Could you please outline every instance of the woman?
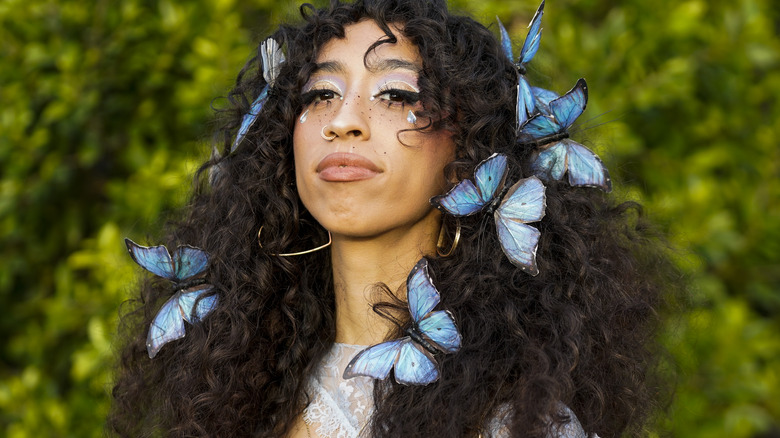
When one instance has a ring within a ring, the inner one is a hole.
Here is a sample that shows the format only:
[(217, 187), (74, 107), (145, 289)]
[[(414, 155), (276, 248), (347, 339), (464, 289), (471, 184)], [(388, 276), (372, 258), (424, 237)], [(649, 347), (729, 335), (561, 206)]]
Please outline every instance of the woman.
[[(503, 254), (511, 252), (488, 217), (517, 191), (501, 189), (530, 176), (539, 145), (518, 141), (518, 70), (489, 30), (468, 18), (451, 15), (443, 1), (365, 0), (319, 10), (302, 6), (303, 26), (284, 25), (271, 36), (284, 47), (284, 60), (269, 78), (256, 57), (239, 75), (216, 154), (203, 168), (186, 218), (170, 232), (169, 247), (190, 243), (210, 255), (205, 279), (211, 287), (199, 297), (208, 309), (192, 319), (184, 337), (156, 346), (153, 360), (146, 356), (146, 329), (171, 291), (167, 284), (146, 282), (137, 311), (125, 317), (129, 342), (123, 353), (109, 426), (118, 435), (225, 436), (525, 436), (618, 436), (625, 432), (640, 433), (656, 390), (647, 383), (653, 365), (650, 339), (661, 292), (646, 269), (657, 252), (632, 204), (614, 206), (601, 191), (547, 178), (545, 215), (535, 226), (541, 236), (528, 264), (512, 262)], [(436, 310), (447, 310), (458, 330), (457, 348), (423, 347), (416, 338), (408, 344), (431, 359), (435, 381), (398, 383), (398, 363), (392, 378), (376, 379), (343, 370), (356, 371), (354, 357), (368, 346), (399, 338), (409, 326), (420, 333), (419, 324), (410, 324), (406, 282), (427, 262), (432, 284), (442, 295)], [(506, 174), (473, 214), (456, 215), (446, 207), (462, 182), (492, 171), (497, 156), (506, 161)], [(246, 113), (258, 115), (253, 125), (235, 141), (234, 135)], [(267, 92), (261, 112), (247, 102)]]

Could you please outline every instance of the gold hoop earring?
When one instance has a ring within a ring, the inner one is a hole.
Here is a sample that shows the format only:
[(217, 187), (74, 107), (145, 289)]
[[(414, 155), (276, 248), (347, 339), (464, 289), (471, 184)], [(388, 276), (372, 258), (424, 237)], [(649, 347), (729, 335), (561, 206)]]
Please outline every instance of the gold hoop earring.
[[(328, 235), (329, 239), (327, 243), (318, 247), (311, 249), (303, 251), (292, 253), (287, 253), (271, 254), (269, 255), (280, 257), (287, 257), (294, 256), (303, 255), (315, 252), (326, 248), (331, 245), (332, 241), (332, 236), (330, 231), (328, 231)], [(263, 228), (263, 226), (261, 226), (257, 234), (258, 244), (260, 248), (263, 248), (262, 244), (260, 240), (260, 236)]]
[(438, 241), (436, 246), (437, 254), (441, 257), (445, 258), (451, 256), (457, 247), (459, 242), (461, 231), (461, 226), (459, 220), (456, 219), (456, 231), (453, 240), (451, 248), (446, 253), (443, 251), (443, 247), (445, 234), (445, 226), (443, 222), (440, 231)]
[(321, 137), (327, 141), (331, 141), (335, 139), (337, 136), (338, 135), (334, 133), (332, 136), (329, 136), (325, 134), (325, 130), (326, 126), (323, 126), (322, 130), (321, 131)]

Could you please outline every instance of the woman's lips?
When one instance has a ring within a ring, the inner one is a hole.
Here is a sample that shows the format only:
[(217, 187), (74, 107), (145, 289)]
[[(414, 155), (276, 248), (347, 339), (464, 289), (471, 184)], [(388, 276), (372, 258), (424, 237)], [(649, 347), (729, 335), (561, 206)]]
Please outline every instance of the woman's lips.
[(344, 182), (364, 180), (372, 178), (382, 171), (372, 162), (366, 158), (360, 155), (351, 153), (333, 153), (328, 155), (319, 162), (316, 169), (320, 179), (331, 182)]

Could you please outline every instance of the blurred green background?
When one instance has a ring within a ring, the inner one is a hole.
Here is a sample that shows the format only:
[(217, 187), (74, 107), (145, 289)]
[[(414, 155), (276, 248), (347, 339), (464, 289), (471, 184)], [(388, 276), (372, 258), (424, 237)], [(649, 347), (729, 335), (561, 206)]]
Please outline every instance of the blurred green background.
[[(182, 203), (190, 186), (190, 173), (208, 156), (213, 98), (224, 95), (259, 40), (279, 21), (296, 15), (296, 4), (266, 0), (1, 0), (0, 5), (0, 310), (0, 436), (101, 436), (111, 388), (112, 339), (120, 303), (129, 297), (139, 270), (125, 253), (124, 235), (152, 245), (164, 217)], [(780, 4), (774, 0), (550, 0), (546, 8), (542, 46), (531, 66), (531, 83), (564, 93), (580, 77), (588, 78), (590, 101), (578, 134), (601, 155), (616, 181), (616, 197), (640, 199), (651, 217), (667, 231), (679, 249), (677, 263), (692, 281), (689, 312), (662, 335), (679, 368), (676, 399), (654, 433), (679, 437), (780, 437), (780, 157), (777, 140), (780, 136)], [(470, 12), (483, 23), (493, 23), (499, 15), (519, 47), (536, 5), (534, 1), (455, 0), (452, 7)]]

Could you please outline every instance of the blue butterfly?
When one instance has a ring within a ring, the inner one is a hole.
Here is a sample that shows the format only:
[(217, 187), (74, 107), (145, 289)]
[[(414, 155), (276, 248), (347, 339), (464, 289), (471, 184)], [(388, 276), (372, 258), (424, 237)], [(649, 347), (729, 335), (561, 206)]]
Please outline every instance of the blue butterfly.
[(437, 352), (454, 353), (460, 349), (461, 337), (455, 325), (452, 315), (446, 310), (432, 311), (440, 301), (440, 294), (432, 283), (428, 270), (428, 261), (423, 257), (411, 271), (407, 279), (407, 298), (412, 320), (412, 327), (406, 330), (409, 335), (399, 339), (378, 344), (361, 351), (348, 364), (343, 374), (344, 379), (362, 375), (384, 380), (394, 366), (395, 381), (405, 385), (426, 385), (437, 380), (439, 376), (438, 364), (432, 354)]
[(503, 185), (507, 170), (507, 157), (502, 154), (494, 154), (476, 166), (475, 177), (476, 185), (467, 179), (460, 182), (446, 194), (431, 198), (431, 203), (445, 212), (458, 217), (468, 216), (486, 209), (493, 212), (498, 234), (502, 249), (512, 263), (532, 275), (538, 274), (535, 258), (540, 231), (526, 224), (542, 220), (546, 206), (545, 189), (541, 181), (535, 177), (521, 179), (503, 193), (498, 192)]
[(543, 89), (537, 96), (539, 106), (543, 111), (530, 119), (521, 127), (519, 142), (537, 145), (540, 149), (531, 157), (531, 168), (534, 174), (546, 181), (559, 180), (567, 173), (569, 182), (572, 186), (596, 187), (608, 192), (612, 190), (609, 174), (600, 159), (591, 151), (582, 145), (569, 139), (568, 129), (583, 112), (587, 104), (588, 93), (586, 81), (581, 78), (572, 89), (561, 97), (553, 98), (556, 94)]
[(519, 128), (534, 112), (534, 97), (529, 84), (525, 78), (526, 70), (525, 66), (532, 60), (539, 48), (541, 39), (541, 21), (544, 11), (544, 0), (543, 0), (535, 14), (529, 25), (529, 30), (521, 50), (519, 57), (516, 62), (513, 53), (511, 41), (507, 31), (499, 19), (498, 22), (501, 38), (501, 43), (504, 53), (510, 61), (516, 65), (519, 75), (517, 91), (517, 107), (516, 109)]
[(263, 75), (267, 85), (263, 88), (258, 96), (253, 102), (249, 112), (243, 116), (242, 122), (230, 152), (234, 152), (241, 142), (250, 128), (256, 121), (268, 96), (269, 89), (273, 84), (278, 76), (281, 65), (285, 60), (283, 53), (280, 46), (276, 40), (269, 38), (261, 44), (261, 53), (263, 68)]
[(164, 344), (185, 336), (184, 320), (192, 324), (208, 315), (217, 305), (217, 295), (204, 296), (214, 287), (200, 278), (208, 266), (208, 255), (201, 249), (186, 245), (178, 247), (172, 257), (165, 246), (143, 247), (128, 239), (124, 239), (132, 259), (143, 268), (150, 272), (173, 282), (177, 291), (161, 308), (151, 324), (147, 338), (147, 351), (150, 358), (154, 358)]

